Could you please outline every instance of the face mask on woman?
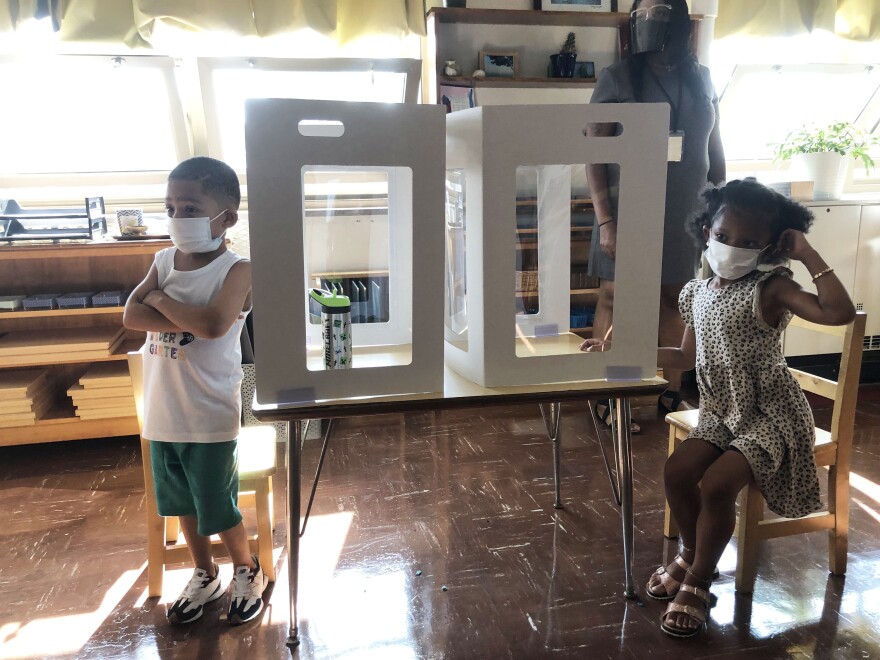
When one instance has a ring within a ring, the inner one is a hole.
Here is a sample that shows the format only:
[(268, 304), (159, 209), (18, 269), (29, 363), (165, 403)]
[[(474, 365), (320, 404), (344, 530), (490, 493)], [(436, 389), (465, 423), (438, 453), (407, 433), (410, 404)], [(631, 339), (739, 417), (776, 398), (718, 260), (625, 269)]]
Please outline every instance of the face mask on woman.
[(758, 249), (750, 249), (733, 247), (710, 238), (705, 254), (707, 261), (715, 274), (726, 280), (736, 280), (756, 270), (762, 253), (771, 245)]
[(211, 252), (219, 248), (223, 240), (225, 230), (219, 237), (213, 238), (211, 234), (211, 223), (226, 212), (225, 210), (213, 218), (205, 217), (188, 218), (184, 217), (178, 218), (168, 218), (168, 231), (171, 239), (176, 248), (185, 253), (202, 253)]

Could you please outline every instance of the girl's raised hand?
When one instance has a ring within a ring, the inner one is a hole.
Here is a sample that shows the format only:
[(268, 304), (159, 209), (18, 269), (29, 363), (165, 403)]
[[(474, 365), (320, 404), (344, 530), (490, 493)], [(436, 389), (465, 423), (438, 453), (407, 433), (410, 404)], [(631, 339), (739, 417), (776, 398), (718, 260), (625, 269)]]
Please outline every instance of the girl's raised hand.
[(579, 350), (583, 352), (602, 352), (611, 350), (611, 341), (607, 340), (590, 338), (583, 341), (579, 347)]
[(803, 232), (791, 228), (783, 231), (778, 240), (776, 246), (777, 250), (789, 258), (800, 261), (813, 251)]

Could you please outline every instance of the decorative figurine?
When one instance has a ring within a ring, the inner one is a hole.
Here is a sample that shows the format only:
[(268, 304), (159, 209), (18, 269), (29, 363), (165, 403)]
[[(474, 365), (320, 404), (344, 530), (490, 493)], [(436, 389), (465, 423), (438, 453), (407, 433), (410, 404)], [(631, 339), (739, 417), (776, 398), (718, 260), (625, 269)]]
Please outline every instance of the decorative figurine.
[(444, 75), (449, 76), (458, 76), (459, 74), (455, 60), (447, 60), (444, 67), (443, 71)]
[(486, 72), (481, 69), (476, 69), (472, 74), (472, 78), (475, 79), (484, 79), (486, 76)]

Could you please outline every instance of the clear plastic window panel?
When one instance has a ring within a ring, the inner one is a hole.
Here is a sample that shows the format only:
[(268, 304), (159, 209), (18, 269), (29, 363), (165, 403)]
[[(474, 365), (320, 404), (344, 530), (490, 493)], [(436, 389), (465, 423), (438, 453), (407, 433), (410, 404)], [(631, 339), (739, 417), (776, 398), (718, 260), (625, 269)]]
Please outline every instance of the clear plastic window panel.
[(592, 327), (595, 317), (599, 280), (588, 272), (595, 217), (584, 165), (555, 165), (536, 167), (519, 167), (517, 171), (515, 293), (516, 306), (515, 327), (517, 356), (523, 358), (577, 353), (583, 340), (592, 336)]
[(304, 261), (304, 284), (307, 291), (306, 335), (309, 370), (387, 366), (409, 364), (412, 358), (412, 332), (410, 300), (395, 301), (395, 277), (401, 274), (392, 272), (392, 220), (407, 221), (400, 215), (412, 213), (412, 202), (395, 204), (395, 200), (411, 199), (412, 175), (410, 168), (341, 167), (308, 167), (303, 169)]
[(445, 193), (445, 227), (446, 249), (445, 298), (445, 339), (466, 352), (468, 339), (466, 249), (466, 189), (464, 169), (446, 170)]

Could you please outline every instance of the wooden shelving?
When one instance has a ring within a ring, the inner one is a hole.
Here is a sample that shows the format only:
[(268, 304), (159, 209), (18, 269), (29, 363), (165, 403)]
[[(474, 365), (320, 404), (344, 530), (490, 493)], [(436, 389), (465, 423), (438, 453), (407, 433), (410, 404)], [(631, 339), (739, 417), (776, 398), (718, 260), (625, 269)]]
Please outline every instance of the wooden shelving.
[[(58, 244), (45, 243), (0, 245), (0, 295), (23, 295), (85, 291), (132, 290), (148, 272), (156, 252), (172, 244), (167, 238), (136, 241), (104, 241)], [(78, 418), (66, 391), (91, 364), (125, 360), (129, 351), (137, 350), (144, 342), (143, 333), (129, 333), (110, 351), (89, 350), (76, 352), (52, 351), (30, 355), (6, 356), (0, 360), (0, 369), (47, 368), (54, 385), (54, 406), (34, 423), (4, 428), (0, 432), (0, 446), (131, 435), (138, 434), (137, 418), (132, 416), (86, 420)], [(0, 333), (38, 331), (120, 325), (124, 307), (113, 307), (55, 310), (0, 312)]]
[(536, 25), (582, 27), (606, 27), (615, 28), (628, 21), (628, 14), (620, 12), (576, 12), (527, 10), (478, 9), (458, 8), (431, 8), (428, 13), (428, 19), (443, 23), (473, 24), (482, 25), (520, 25), (531, 26)]
[(567, 87), (571, 86), (594, 87), (596, 78), (532, 78), (526, 77), (508, 78), (502, 77), (482, 78), (460, 77), (440, 77), (439, 84), (461, 87), (498, 87), (502, 88), (509, 87)]
[(0, 312), (0, 319), (16, 319), (29, 318), (34, 319), (54, 317), (79, 316), (93, 316), (111, 314), (122, 314), (125, 307), (119, 306), (116, 307), (82, 308), (70, 309), (62, 309), (31, 311), (20, 311)]

